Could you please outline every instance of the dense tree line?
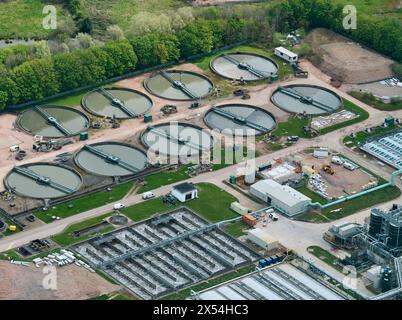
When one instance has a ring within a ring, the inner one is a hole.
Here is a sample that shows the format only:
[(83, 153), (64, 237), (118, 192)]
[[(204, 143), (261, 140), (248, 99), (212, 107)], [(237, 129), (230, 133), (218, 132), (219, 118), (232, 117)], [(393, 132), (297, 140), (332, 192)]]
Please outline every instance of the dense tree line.
[[(170, 33), (162, 33), (153, 32), (138, 36), (133, 36), (129, 39), (108, 42), (104, 45), (92, 46), (88, 41), (84, 41), (84, 36), (80, 37), (81, 42), (85, 42), (87, 49), (76, 49), (72, 51), (50, 55), (46, 54), (46, 48), (39, 47), (32, 53), (28, 46), (11, 47), (4, 52), (0, 49), (0, 110), (7, 106), (44, 98), (65, 91), (101, 82), (112, 77), (119, 76), (138, 69), (166, 63), (170, 61), (175, 61), (199, 54), (207, 54), (217, 48), (247, 39), (253, 40), (261, 34), (257, 30), (270, 29), (266, 20), (256, 21), (252, 19), (246, 19), (234, 14), (227, 21), (220, 17), (213, 19), (209, 19), (205, 16), (200, 16), (193, 20), (189, 19), (184, 27)], [(14, 56), (15, 50), (21, 51), (22, 60), (17, 63), (6, 66), (5, 62), (9, 57)]]
[(290, 31), (302, 27), (308, 30), (318, 27), (328, 28), (334, 31), (342, 34), (356, 41), (360, 42), (381, 53), (391, 57), (397, 61), (402, 62), (402, 24), (400, 20), (388, 17), (387, 19), (357, 13), (357, 28), (353, 29), (345, 30), (342, 23), (345, 15), (342, 11), (343, 5), (335, 4), (329, 0), (287, 0), (277, 6), (275, 13), (279, 15), (278, 19), (278, 28), (282, 31)]

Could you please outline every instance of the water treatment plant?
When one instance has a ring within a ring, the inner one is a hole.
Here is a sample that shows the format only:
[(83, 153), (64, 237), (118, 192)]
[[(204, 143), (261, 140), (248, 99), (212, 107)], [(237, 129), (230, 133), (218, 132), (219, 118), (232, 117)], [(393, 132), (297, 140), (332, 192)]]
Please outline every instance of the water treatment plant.
[(264, 56), (250, 53), (245, 53), (231, 53), (223, 54), (212, 60), (210, 67), (214, 72), (223, 77), (234, 80), (254, 81), (259, 80), (267, 79), (274, 75), (276, 75), (278, 71), (278, 66), (274, 61)]
[(170, 100), (198, 100), (204, 98), (212, 93), (213, 83), (205, 76), (193, 72), (174, 70), (169, 70), (167, 71), (161, 71), (154, 74), (149, 78), (144, 81), (144, 87), (153, 95)]
[(116, 177), (130, 175), (140, 172), (146, 168), (148, 160), (146, 154), (142, 151), (130, 145), (114, 142), (107, 142), (89, 145), (86, 145), (75, 155), (74, 160), (77, 166), (88, 172), (96, 175)]
[(81, 132), (85, 131), (89, 128), (90, 122), (88, 117), (84, 113), (74, 109), (60, 106), (36, 106), (23, 112), (18, 118), (16, 124), (25, 131), (33, 135), (55, 138), (65, 137), (77, 135)]
[[(270, 5), (279, 10), (261, 23), (265, 1), (232, 4), (227, 1), (187, 1), (183, 10), (176, 0), (174, 9), (165, 14), (155, 2), (155, 12), (145, 14), (143, 1), (121, 6), (118, 14), (102, 17), (103, 6), (93, 12), (85, 1), (74, 1), (74, 5), (83, 4), (82, 17), (72, 14), (70, 4), (55, 4), (61, 16), (62, 27), (32, 44), (0, 43), (0, 180), (0, 299), (87, 300), (159, 300), (160, 309), (169, 300), (201, 301), (208, 306), (208, 300), (241, 300), (245, 307), (248, 300), (349, 300), (402, 300), (402, 108), (393, 93), (402, 85), (393, 72), (398, 61), (382, 56), (324, 30), (293, 30), (283, 34), (283, 30), (298, 23), (289, 20), (299, 14), (297, 10), (285, 18), (281, 2)], [(46, 280), (57, 270), (57, 289), (48, 290)], [(65, 27), (80, 21), (81, 25), (64, 41)], [(365, 70), (377, 71), (385, 80), (370, 81), (375, 75), (365, 76)], [(307, 25), (316, 12), (312, 10), (304, 18)], [(369, 88), (374, 88), (382, 97), (370, 96)], [(222, 23), (211, 23), (214, 15), (222, 17)], [(129, 30), (121, 23), (116, 18), (128, 20)], [(348, 76), (337, 76), (346, 68)], [(290, 7), (300, 0), (286, 2)], [(41, 61), (30, 64), (39, 55)], [(107, 17), (114, 18), (110, 27)]]
[(66, 167), (49, 163), (37, 163), (24, 166), (16, 167), (9, 173), (4, 181), (6, 188), (13, 191), (15, 193), (26, 197), (42, 199), (49, 199), (61, 197), (74, 193), (81, 187), (82, 179), (78, 173)]
[(147, 113), (151, 108), (153, 104), (151, 99), (146, 95), (144, 93), (126, 88), (112, 87), (114, 88), (101, 88), (91, 92), (84, 96), (82, 100), (82, 105), (85, 110), (94, 115), (100, 117), (123, 119), (133, 118)]
[(221, 105), (211, 108), (205, 115), (204, 120), (208, 127), (218, 130), (224, 134), (233, 134), (243, 136), (249, 134), (262, 135), (274, 129), (276, 125), (275, 117), (267, 111), (251, 105), (241, 104), (228, 104), (226, 105)]
[(310, 115), (319, 115), (332, 113), (342, 108), (342, 100), (337, 94), (327, 88), (308, 85), (291, 85), (289, 86), (281, 86), (272, 94), (271, 101), (280, 108), (291, 113), (304, 113)]
[(141, 140), (145, 146), (155, 153), (174, 157), (183, 157), (199, 155), (205, 152), (209, 152), (214, 145), (214, 139), (211, 135), (204, 131), (199, 127), (193, 125), (182, 123), (163, 123), (155, 126), (148, 126), (146, 130), (142, 133)]

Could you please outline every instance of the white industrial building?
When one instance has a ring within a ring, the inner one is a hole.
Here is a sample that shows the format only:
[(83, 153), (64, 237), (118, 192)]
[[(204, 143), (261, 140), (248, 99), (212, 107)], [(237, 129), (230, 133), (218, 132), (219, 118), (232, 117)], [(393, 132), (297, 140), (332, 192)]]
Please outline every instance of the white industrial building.
[(273, 207), (283, 213), (289, 216), (293, 216), (305, 212), (309, 208), (310, 198), (290, 187), (285, 185), (282, 185), (273, 180), (268, 179), (266, 180), (262, 180), (254, 184), (250, 188), (250, 193), (254, 196), (263, 201), (268, 205)]
[(266, 179), (271, 179), (281, 184), (286, 182), (290, 180), (297, 180), (300, 178), (300, 174), (296, 173), (296, 168), (293, 166), (287, 163), (284, 164), (276, 167), (261, 171), (258, 174), (261, 178)]
[(278, 241), (273, 238), (265, 231), (259, 228), (255, 228), (248, 231), (247, 239), (258, 246), (268, 251), (278, 248)]
[(190, 183), (183, 183), (173, 187), (171, 194), (181, 202), (183, 203), (196, 198), (198, 197), (198, 191), (194, 185)]
[(275, 49), (275, 55), (279, 57), (288, 62), (292, 63), (296, 63), (298, 60), (298, 55), (295, 53), (283, 47), (278, 47), (276, 48)]

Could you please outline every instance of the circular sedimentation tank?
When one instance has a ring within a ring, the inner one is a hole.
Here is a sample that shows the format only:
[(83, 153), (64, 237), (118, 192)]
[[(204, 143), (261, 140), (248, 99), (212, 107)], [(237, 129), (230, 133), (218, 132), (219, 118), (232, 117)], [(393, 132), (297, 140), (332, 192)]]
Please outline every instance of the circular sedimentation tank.
[(237, 52), (238, 53), (229, 53), (220, 55), (211, 61), (210, 66), (213, 71), (224, 78), (235, 80), (253, 81), (265, 79), (269, 78), (278, 72), (278, 66), (274, 61), (264, 56), (258, 54)]
[(264, 134), (272, 130), (276, 127), (276, 122), (274, 116), (267, 111), (252, 105), (242, 104), (226, 104), (211, 108), (205, 115), (204, 120), (208, 127), (213, 129), (217, 129), (223, 133), (226, 134), (241, 136), (250, 135), (259, 135)]
[(318, 115), (329, 114), (337, 111), (343, 107), (342, 99), (334, 92), (323, 87), (308, 85), (288, 85), (290, 86), (279, 87), (272, 95), (271, 100), (275, 105), (284, 110), (291, 113), (304, 113), (310, 115)]
[(40, 199), (52, 199), (67, 196), (79, 190), (82, 184), (82, 177), (74, 170), (64, 166), (48, 163), (35, 163), (32, 164), (16, 167), (8, 174), (4, 181), (5, 187), (18, 195), (31, 198)]
[(23, 112), (17, 119), (17, 125), (29, 134), (42, 136), (50, 138), (56, 138), (72, 136), (76, 135), (88, 129), (90, 124), (89, 118), (81, 111), (71, 108), (60, 106), (36, 106)]
[(75, 155), (74, 160), (77, 166), (89, 173), (101, 176), (107, 176), (114, 177), (132, 175), (142, 171), (146, 168), (148, 162), (146, 154), (142, 151), (130, 145), (116, 142), (105, 142), (90, 145), (86, 145)]
[(207, 96), (213, 91), (213, 83), (206, 77), (200, 74), (194, 72), (174, 70), (170, 70), (168, 71), (160, 71), (144, 81), (144, 86), (149, 92), (158, 97), (170, 100), (189, 101), (194, 100), (198, 100)]
[(141, 138), (143, 144), (157, 154), (182, 157), (199, 155), (201, 153), (209, 151), (214, 145), (214, 140), (211, 135), (201, 128), (190, 124), (171, 122), (148, 127), (143, 133)]
[(82, 102), (83, 108), (93, 115), (101, 117), (121, 119), (129, 119), (147, 113), (152, 108), (153, 104), (152, 100), (146, 95), (138, 91), (127, 88), (110, 87), (112, 88), (101, 88), (88, 93), (83, 97)]

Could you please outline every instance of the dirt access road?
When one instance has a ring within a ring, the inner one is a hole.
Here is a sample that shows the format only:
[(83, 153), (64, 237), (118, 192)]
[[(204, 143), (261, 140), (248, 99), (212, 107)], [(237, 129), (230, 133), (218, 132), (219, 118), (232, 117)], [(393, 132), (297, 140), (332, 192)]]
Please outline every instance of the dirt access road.
[[(285, 149), (269, 154), (260, 157), (255, 160), (257, 165), (301, 151), (308, 147), (317, 146), (329, 147), (334, 150), (343, 153), (352, 158), (356, 162), (365, 166), (370, 170), (382, 177), (389, 179), (389, 170), (387, 171), (360, 157), (358, 157), (342, 144), (342, 139), (345, 135), (362, 130), (367, 127), (378, 125), (384, 117), (384, 113), (372, 108), (358, 100), (339, 90), (333, 88), (326, 82), (327, 78), (320, 79), (322, 73), (313, 66), (307, 62), (304, 62), (302, 67), (310, 72), (310, 79), (303, 82), (327, 87), (335, 91), (341, 96), (350, 100), (370, 113), (370, 118), (363, 122), (356, 125), (338, 130), (310, 140), (302, 139), (295, 145)], [(111, 205), (106, 205), (53, 223), (19, 233), (0, 240), (0, 252), (15, 248), (27, 243), (35, 239), (46, 238), (61, 232), (69, 225), (97, 216), (107, 213), (111, 211)], [(214, 183), (238, 197), (241, 202), (249, 201), (247, 198), (231, 189), (221, 182), (226, 179), (231, 175), (237, 174), (239, 170), (244, 169), (245, 163), (240, 164), (228, 167), (215, 172), (211, 172), (203, 174), (188, 180), (195, 183), (200, 182), (207, 182)], [(134, 195), (125, 199), (126, 205), (132, 205), (141, 202), (142, 200), (140, 195)], [(159, 188), (154, 191), (157, 196), (162, 195), (170, 191), (172, 185)], [(268, 97), (268, 93), (274, 89), (274, 86), (269, 86), (260, 92)], [(402, 110), (389, 113), (397, 117), (402, 117)], [(317, 234), (321, 232), (321, 225), (311, 224), (313, 228), (317, 229)], [(302, 81), (296, 80), (290, 82), (299, 83)], [(401, 182), (398, 178), (397, 183), (401, 186)], [(289, 220), (283, 217), (284, 221)], [(353, 219), (354, 215), (349, 218)], [(125, 134), (120, 132), (122, 136)], [(250, 205), (250, 201), (246, 204)]]

